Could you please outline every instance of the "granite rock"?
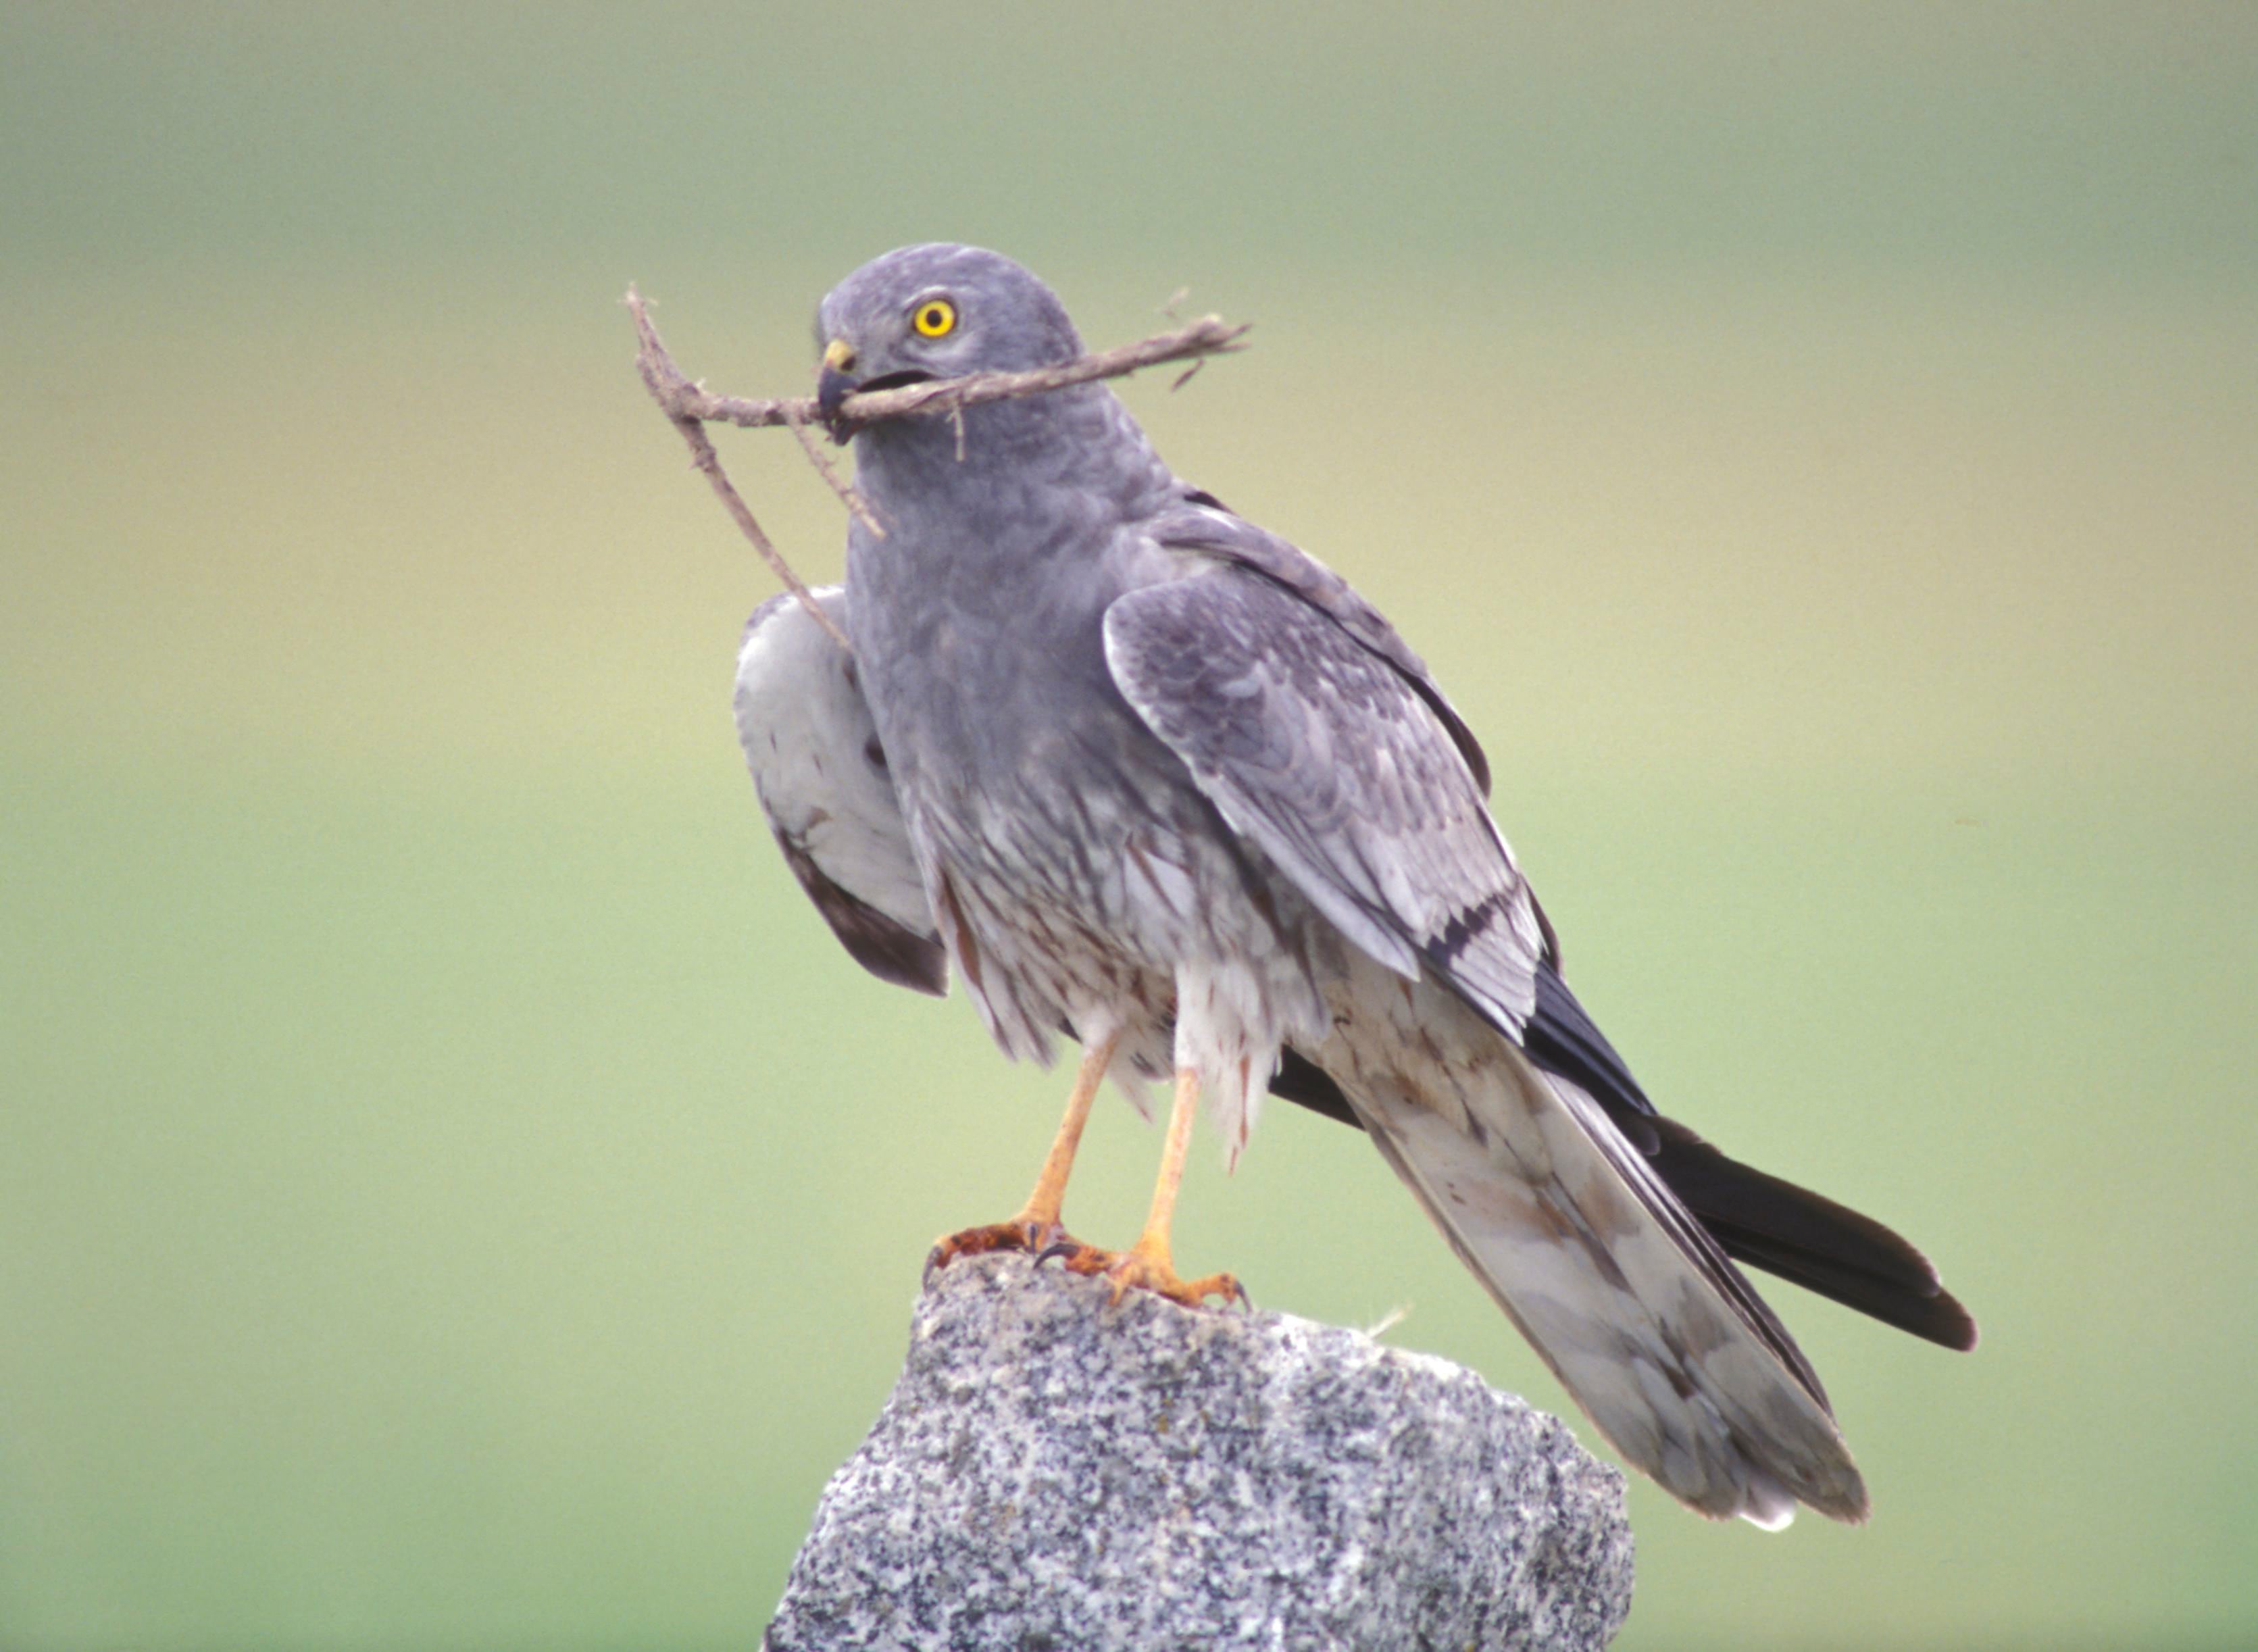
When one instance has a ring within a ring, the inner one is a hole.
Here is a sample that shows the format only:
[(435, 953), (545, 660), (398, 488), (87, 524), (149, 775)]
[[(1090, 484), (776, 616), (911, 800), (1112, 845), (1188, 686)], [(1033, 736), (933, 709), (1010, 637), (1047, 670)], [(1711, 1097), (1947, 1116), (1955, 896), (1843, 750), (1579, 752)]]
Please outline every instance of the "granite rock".
[(1008, 1255), (959, 1262), (939, 1275), (917, 1304), (907, 1365), (870, 1436), (825, 1490), (764, 1645), (771, 1652), (874, 1648), (1024, 1652), (1191, 1647), (1428, 1652), (1604, 1646), (1628, 1615), (1633, 1563), (1621, 1476), (1584, 1453), (1564, 1425), (1447, 1362), (1385, 1346), (1366, 1335), (1274, 1314), (1187, 1310), (1140, 1293), (1111, 1305), (1107, 1286)]

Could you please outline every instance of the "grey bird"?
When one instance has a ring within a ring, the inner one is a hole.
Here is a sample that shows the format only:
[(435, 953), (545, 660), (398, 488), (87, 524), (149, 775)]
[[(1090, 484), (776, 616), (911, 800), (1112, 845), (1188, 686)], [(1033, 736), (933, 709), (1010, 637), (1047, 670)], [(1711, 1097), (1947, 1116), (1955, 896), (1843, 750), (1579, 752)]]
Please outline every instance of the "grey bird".
[[(819, 402), (853, 450), (871, 521), (850, 525), (846, 588), (818, 593), (853, 642), (851, 657), (791, 599), (767, 603), (746, 628), (735, 698), (739, 732), (769, 822), (801, 883), (853, 956), (886, 980), (941, 994), (953, 968), (1006, 1053), (1048, 1063), (1060, 1034), (1083, 1049), (1065, 1118), (1025, 1209), (941, 1242), (935, 1261), (1002, 1246), (1067, 1254), (1068, 1266), (1192, 1304), (1238, 1290), (1228, 1273), (1185, 1281), (1174, 1268), (1168, 1230), (1193, 1120), (1203, 1098), (1234, 1160), (1270, 1091), (1362, 1129), (1457, 1251), (1622, 1457), (1704, 1515), (1784, 1526), (1799, 1503), (1855, 1522), (1870, 1501), (1815, 1372), (1732, 1259), (1764, 1268), (1946, 1347), (1971, 1348), (1976, 1325), (1918, 1250), (1873, 1220), (1731, 1159), (1657, 1110), (1566, 985), (1553, 932), (1488, 810), (1486, 756), (1418, 656), (1337, 574), (1175, 475), (1102, 383), (853, 430), (838, 415), (854, 390), (1071, 360), (1082, 344), (1060, 301), (1028, 271), (992, 252), (936, 244), (891, 252), (846, 278), (820, 305)], [(1142, 1080), (1174, 1081), (1161, 1167), (1146, 1229), (1128, 1251), (1101, 1251), (1063, 1237), (1062, 1195), (1089, 1107), (1109, 1074), (1140, 1098)]]

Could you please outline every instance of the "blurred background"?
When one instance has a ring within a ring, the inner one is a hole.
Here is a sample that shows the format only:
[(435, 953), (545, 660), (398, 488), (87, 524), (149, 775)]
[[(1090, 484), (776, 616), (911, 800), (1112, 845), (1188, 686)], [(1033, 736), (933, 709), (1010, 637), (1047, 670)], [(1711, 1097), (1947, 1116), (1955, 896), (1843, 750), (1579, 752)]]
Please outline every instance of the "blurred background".
[[(1124, 391), (1180, 470), (1344, 571), (1412, 638), (1489, 744), (1501, 816), (1559, 925), (1578, 990), (1663, 1104), (1731, 1150), (1883, 1216), (1931, 1251), (1986, 1333), (1960, 1358), (1768, 1285), (1828, 1381), (1877, 1498), (1870, 1528), (1710, 1527), (1634, 1485), (1641, 1585), (1624, 1647), (2200, 1646), (2258, 1634), (2258, 1204), (2250, 1195), (2258, 876), (2258, 21), (2247, 6), (1423, 8), (1417, 18), (1295, 6), (46, 6), (0, 17), (0, 1647), (17, 1648), (744, 1648), (758, 1638), (820, 1488), (886, 1394), (929, 1239), (1017, 1203), (1053, 1127), (1064, 1077), (1005, 1066), (962, 1000), (934, 1004), (864, 977), (807, 909), (760, 825), (728, 720), (738, 626), (771, 588), (636, 381), (621, 291), (639, 280), (686, 371), (741, 394), (806, 388), (816, 299), (866, 257), (924, 238), (991, 244), (1047, 275), (1097, 344), (1157, 331), (1168, 297), (1257, 323), (1251, 353)], [(1279, 1106), (1232, 1180), (1204, 1138), (1177, 1231), (1188, 1267), (1232, 1266), (1265, 1306), (1388, 1331), (1563, 1410), (1568, 1402), (1359, 1138)], [(836, 578), (842, 518), (786, 438), (724, 433), (738, 482), (806, 574)], [(1069, 1208), (1084, 1235), (1123, 1241), (1140, 1217), (1158, 1138), (1107, 1103)]]

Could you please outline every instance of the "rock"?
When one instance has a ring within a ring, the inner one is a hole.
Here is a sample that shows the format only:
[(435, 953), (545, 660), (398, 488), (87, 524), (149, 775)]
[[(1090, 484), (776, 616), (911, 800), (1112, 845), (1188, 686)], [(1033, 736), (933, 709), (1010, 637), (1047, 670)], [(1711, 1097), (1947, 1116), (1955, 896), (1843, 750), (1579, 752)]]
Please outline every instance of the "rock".
[(827, 1485), (763, 1645), (770, 1652), (875, 1648), (1024, 1652), (1172, 1648), (1345, 1648), (1374, 1652), (1603, 1647), (1628, 1615), (1633, 1563), (1621, 1475), (1584, 1453), (1564, 1425), (1447, 1362), (1384, 1346), (1367, 1336), (1278, 1315), (1187, 1310), (1140, 1293), (1111, 1306), (1107, 1285), (1007, 1255), (957, 1262), (918, 1301), (906, 1366), (870, 1436)]

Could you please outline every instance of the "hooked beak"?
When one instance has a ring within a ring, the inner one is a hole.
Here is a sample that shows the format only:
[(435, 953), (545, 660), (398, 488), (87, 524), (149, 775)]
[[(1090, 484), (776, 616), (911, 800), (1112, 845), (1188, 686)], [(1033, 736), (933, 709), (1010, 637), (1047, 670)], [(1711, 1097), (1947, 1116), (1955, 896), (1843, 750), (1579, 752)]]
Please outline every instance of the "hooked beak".
[(843, 445), (853, 433), (840, 415), (844, 400), (861, 386), (852, 372), (857, 356), (853, 347), (843, 338), (833, 338), (825, 348), (816, 396), (819, 413), (830, 430), (835, 443)]

